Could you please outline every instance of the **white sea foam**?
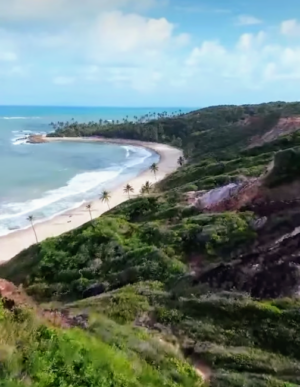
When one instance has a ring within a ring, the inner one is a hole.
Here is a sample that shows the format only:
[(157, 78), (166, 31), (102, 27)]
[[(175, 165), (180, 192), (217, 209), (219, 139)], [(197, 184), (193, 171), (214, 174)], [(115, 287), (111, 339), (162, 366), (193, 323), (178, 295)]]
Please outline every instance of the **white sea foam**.
[(35, 199), (25, 202), (4, 204), (1, 209), (2, 215), (0, 215), (0, 221), (11, 218), (20, 217), (41, 209), (45, 207), (58, 202), (64, 199), (84, 193), (102, 184), (103, 183), (114, 179), (121, 173), (122, 169), (117, 170), (112, 170), (88, 172), (82, 173), (77, 175), (68, 182), (66, 186), (53, 190), (47, 191), (42, 198)]
[(126, 157), (127, 159), (130, 155), (130, 147), (128, 146), (123, 146), (123, 147), (126, 151)]
[[(4, 236), (17, 231), (19, 230), (23, 230), (31, 227), (31, 223), (28, 223), (28, 222), (27, 218), (22, 218), (22, 222), (18, 222), (20, 226), (14, 226), (10, 227), (5, 225), (5, 221), (2, 225), (0, 223), (0, 237)], [(78, 202), (74, 202), (72, 206), (68, 206), (68, 208), (65, 208), (58, 212), (56, 212), (49, 216), (47, 216), (37, 219), (34, 220), (34, 224), (42, 223), (43, 222), (48, 221), (56, 217), (79, 207), (85, 203), (85, 201), (82, 201)]]
[(125, 163), (125, 167), (130, 168), (137, 165), (142, 163), (149, 157), (151, 157), (152, 153), (148, 150), (144, 148), (140, 147), (130, 146), (123, 146), (123, 148), (125, 148), (128, 153), (128, 157), (126, 152), (126, 159), (127, 158), (129, 158), (130, 154), (130, 152), (137, 154), (138, 157), (135, 158)]
[[(126, 151), (126, 156), (125, 163), (121, 165), (112, 163), (110, 167), (104, 170), (87, 172), (78, 174), (67, 182), (65, 186), (45, 192), (42, 197), (22, 202), (2, 203), (0, 210), (0, 236), (6, 235), (19, 229), (23, 229), (31, 226), (26, 219), (29, 214), (34, 215), (37, 219), (36, 224), (52, 218), (69, 210), (78, 207), (85, 202), (92, 200), (100, 192), (104, 185), (109, 187), (120, 181), (133, 173), (133, 167), (143, 163), (146, 159), (152, 155), (152, 152), (144, 148), (132, 146), (122, 146)], [(16, 145), (22, 144), (26, 135), (30, 135), (31, 131), (15, 131), (12, 143)]]
[(15, 145), (25, 145), (29, 144), (27, 142), (27, 138), (21, 138), (23, 139), (18, 139), (12, 140), (12, 144)]
[(20, 131), (12, 131), (12, 132), (14, 135), (11, 141), (13, 145), (30, 145), (27, 141), (30, 135), (34, 134), (39, 135), (43, 135), (46, 133), (44, 132), (35, 132), (28, 130), (24, 130)]
[(30, 130), (20, 130), (22, 131), (18, 130), (12, 131), (13, 134), (22, 135), (28, 135), (34, 133), (36, 133)]

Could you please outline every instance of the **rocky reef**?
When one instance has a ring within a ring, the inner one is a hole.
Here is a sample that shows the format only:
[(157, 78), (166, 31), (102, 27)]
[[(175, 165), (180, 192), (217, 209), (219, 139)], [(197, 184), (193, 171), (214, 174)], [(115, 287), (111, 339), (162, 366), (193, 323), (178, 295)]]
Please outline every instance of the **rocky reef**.
[(32, 135), (27, 138), (27, 143), (33, 144), (46, 143), (47, 141), (47, 139), (45, 135)]

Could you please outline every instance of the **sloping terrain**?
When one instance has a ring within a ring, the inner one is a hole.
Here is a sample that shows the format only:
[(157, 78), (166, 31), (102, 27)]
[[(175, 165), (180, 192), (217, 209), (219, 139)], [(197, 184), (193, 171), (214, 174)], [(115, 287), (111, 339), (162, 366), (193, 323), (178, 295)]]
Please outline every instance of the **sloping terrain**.
[[(216, 387), (251, 386), (283, 387), (300, 385), (300, 301), (298, 297), (300, 289), (300, 133), (297, 129), (300, 104), (277, 102), (259, 105), (211, 107), (176, 117), (162, 116), (155, 120), (146, 116), (137, 121), (112, 124), (101, 123), (59, 125), (56, 136), (99, 135), (160, 141), (183, 147), (187, 160), (178, 170), (156, 185), (155, 191), (124, 203), (95, 220), (59, 237), (49, 239), (22, 252), (13, 259), (0, 267), (0, 276), (23, 288), (37, 308), (42, 311), (40, 325), (48, 327), (40, 348), (36, 335), (26, 344), (32, 353), (35, 344), (38, 352), (52, 344), (52, 333), (58, 344), (45, 361), (49, 371), (46, 376), (28, 367), (33, 361), (29, 354), (30, 363), (16, 373), (6, 368), (5, 378), (25, 384), (26, 380), (37, 385), (137, 386), (141, 385), (194, 386), (206, 383)], [(72, 366), (67, 366), (67, 352), (79, 351), (81, 358), (72, 360)], [(61, 323), (53, 321), (53, 315), (60, 317)], [(16, 339), (10, 353), (17, 350)], [(64, 383), (58, 384), (56, 372)]]
[(277, 124), (269, 131), (268, 132), (261, 136), (258, 135), (257, 137), (252, 139), (250, 144), (248, 148), (251, 148), (263, 145), (264, 143), (272, 141), (276, 139), (277, 137), (285, 135), (290, 134), (300, 129), (300, 116), (295, 116), (293, 117), (280, 118)]
[[(115, 386), (119, 387), (130, 386), (183, 386), (187, 387), (203, 385), (202, 376), (192, 365), (185, 361), (180, 351), (174, 345), (168, 345), (157, 336), (148, 334), (144, 328), (134, 328), (123, 326), (102, 316), (95, 317), (91, 322), (84, 325), (79, 322), (81, 315), (70, 316), (67, 309), (57, 312), (54, 319), (54, 312), (47, 311), (31, 303), (31, 307), (24, 307), (21, 301), (20, 291), (14, 288), (12, 284), (2, 282), (1, 294), (4, 300), (0, 305), (0, 379), (1, 386), (21, 387), (30, 386), (38, 387), (45, 386), (84, 386), (88, 387), (105, 386)], [(27, 299), (26, 295), (22, 296)]]

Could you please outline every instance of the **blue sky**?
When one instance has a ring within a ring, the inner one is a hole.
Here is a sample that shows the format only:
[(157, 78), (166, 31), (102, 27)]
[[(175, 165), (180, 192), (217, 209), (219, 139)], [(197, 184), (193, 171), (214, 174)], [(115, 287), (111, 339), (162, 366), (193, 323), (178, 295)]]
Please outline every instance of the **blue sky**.
[(300, 100), (300, 0), (247, 0), (75, 0), (10, 0), (0, 2), (0, 104), (107, 106), (177, 106), (196, 107), (221, 104), (255, 103), (273, 100)]

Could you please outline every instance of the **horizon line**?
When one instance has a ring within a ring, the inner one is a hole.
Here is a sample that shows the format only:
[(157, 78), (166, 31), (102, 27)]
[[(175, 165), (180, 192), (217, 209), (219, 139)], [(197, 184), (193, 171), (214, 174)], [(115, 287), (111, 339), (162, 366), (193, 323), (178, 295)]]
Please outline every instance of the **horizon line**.
[(90, 105), (92, 106), (86, 105), (56, 105), (48, 104), (50, 105), (44, 104), (46, 105), (31, 104), (33, 105), (25, 104), (0, 104), (0, 107), (41, 107), (72, 108), (112, 108), (133, 109), (143, 109), (147, 108), (152, 109), (164, 109), (177, 108), (181, 109), (182, 108), (187, 109), (194, 108), (198, 108), (200, 107), (192, 106), (120, 106), (114, 105), (116, 106), (110, 105)]

